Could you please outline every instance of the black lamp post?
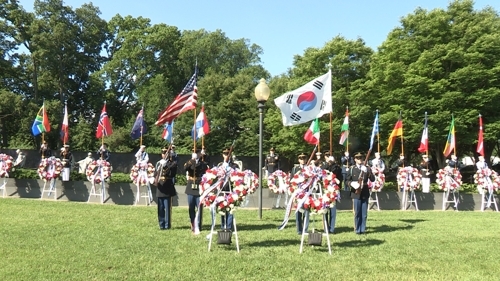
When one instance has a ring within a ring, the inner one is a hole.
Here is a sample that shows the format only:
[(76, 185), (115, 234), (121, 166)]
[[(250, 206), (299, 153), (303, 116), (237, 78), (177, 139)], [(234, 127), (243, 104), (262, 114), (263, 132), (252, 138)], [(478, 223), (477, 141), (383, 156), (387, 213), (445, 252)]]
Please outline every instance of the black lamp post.
[(255, 96), (257, 100), (258, 104), (259, 116), (259, 172), (258, 170), (259, 176), (259, 219), (262, 219), (262, 197), (263, 193), (262, 184), (262, 171), (263, 159), (262, 155), (263, 141), (263, 119), (264, 115), (265, 103), (270, 95), (270, 89), (266, 83), (266, 80), (262, 77), (255, 89)]

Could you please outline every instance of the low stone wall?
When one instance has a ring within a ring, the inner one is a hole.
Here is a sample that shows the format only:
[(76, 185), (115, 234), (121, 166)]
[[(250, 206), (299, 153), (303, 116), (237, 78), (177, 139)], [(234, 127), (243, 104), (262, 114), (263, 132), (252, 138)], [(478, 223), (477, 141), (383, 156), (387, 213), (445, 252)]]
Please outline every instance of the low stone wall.
[[(57, 179), (56, 184), (56, 200), (61, 201), (67, 201), (88, 202), (91, 189), (91, 184), (87, 181), (75, 181), (63, 182)], [(41, 180), (17, 179), (7, 179), (5, 197), (18, 198), (40, 198), (45, 182)], [(137, 186), (127, 183), (113, 183), (106, 185), (106, 197), (104, 204), (133, 205), (137, 192)], [(417, 192), (416, 197), (419, 210), (442, 210), (443, 193), (425, 193)], [(379, 202), (379, 206), (381, 210), (399, 210), (402, 193), (393, 191), (386, 192), (382, 191), (377, 194)], [(459, 196), (459, 204), (458, 209), (461, 211), (479, 211), (481, 208), (481, 194), (469, 194), (461, 193)], [(268, 209), (275, 207), (276, 201), (276, 195), (265, 189), (263, 192), (262, 204), (263, 208)], [(184, 192), (186, 186), (175, 186), (179, 196), (174, 196), (173, 206), (187, 206), (187, 197)], [(349, 200), (349, 192), (341, 191), (341, 201), (337, 206), (338, 210), (352, 210), (352, 200)], [(258, 193), (249, 196), (247, 208), (258, 208)], [(101, 197), (91, 196), (89, 202), (96, 203), (101, 203)], [(154, 202), (151, 204), (155, 205), (156, 199), (156, 186), (151, 186)], [(141, 187), (139, 192), (142, 196), (146, 195), (147, 187)], [(54, 194), (48, 198), (48, 193), (45, 193), (43, 199), (54, 200)], [(139, 205), (146, 205), (145, 198), (141, 198)], [(448, 204), (446, 210), (454, 210), (453, 205)], [(280, 203), (284, 208), (284, 196), (283, 194)], [(376, 205), (370, 204), (370, 209), (376, 209)], [(408, 210), (413, 210), (416, 208), (412, 205)], [(499, 203), (497, 196), (494, 197), (498, 205)], [(494, 204), (488, 210), (494, 210)], [(1, 196), (4, 191), (0, 191)]]

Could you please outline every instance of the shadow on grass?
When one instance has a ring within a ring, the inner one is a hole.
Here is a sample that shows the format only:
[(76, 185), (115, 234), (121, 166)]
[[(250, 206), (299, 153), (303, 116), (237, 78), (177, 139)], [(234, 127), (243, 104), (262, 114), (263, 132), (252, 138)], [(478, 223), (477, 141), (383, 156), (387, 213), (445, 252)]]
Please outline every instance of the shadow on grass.
[(300, 246), (300, 237), (301, 236), (297, 235), (297, 239), (285, 239), (271, 240), (253, 242), (248, 244), (247, 243), (247, 247), (255, 247), (253, 246), (260, 247), (267, 247), (286, 246), (295, 245)]
[(400, 219), (400, 221), (412, 224), (416, 224), (415, 223), (427, 221), (428, 220), (420, 219)]
[(396, 231), (403, 230), (409, 230), (413, 228), (414, 227), (413, 225), (399, 226), (396, 227), (387, 225), (380, 225), (382, 226), (369, 227), (369, 232), (376, 233), (383, 233)]
[(385, 242), (384, 240), (374, 239), (363, 239), (359, 240), (355, 240), (347, 241), (336, 243), (331, 243), (334, 245), (340, 247), (366, 247), (380, 245)]

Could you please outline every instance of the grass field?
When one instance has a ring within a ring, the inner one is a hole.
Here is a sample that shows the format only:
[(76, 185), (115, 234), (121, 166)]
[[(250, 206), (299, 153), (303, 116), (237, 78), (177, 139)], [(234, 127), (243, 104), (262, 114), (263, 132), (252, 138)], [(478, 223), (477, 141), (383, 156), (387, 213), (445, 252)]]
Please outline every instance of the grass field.
[[(214, 244), (208, 253), (207, 226), (198, 237), (190, 233), (187, 208), (174, 208), (173, 229), (165, 231), (158, 230), (155, 207), (140, 207), (17, 199), (0, 199), (0, 280), (310, 280), (498, 280), (500, 272), (499, 262), (500, 214), (492, 212), (458, 212), (370, 211), (368, 219), (368, 234), (361, 236), (355, 235), (352, 229), (352, 212), (338, 212), (336, 234), (330, 235), (333, 253), (329, 256), (325, 238), (321, 247), (306, 246), (303, 253), (299, 254), (300, 236), (296, 234), (293, 217), (284, 231), (278, 231), (277, 227), (283, 219), (283, 210), (264, 210), (263, 220), (259, 220), (257, 210), (237, 210), (235, 214), (241, 251), (237, 254), (235, 243), (229, 246)], [(322, 228), (317, 218), (310, 227)], [(209, 222), (209, 214), (205, 212), (204, 222)]]

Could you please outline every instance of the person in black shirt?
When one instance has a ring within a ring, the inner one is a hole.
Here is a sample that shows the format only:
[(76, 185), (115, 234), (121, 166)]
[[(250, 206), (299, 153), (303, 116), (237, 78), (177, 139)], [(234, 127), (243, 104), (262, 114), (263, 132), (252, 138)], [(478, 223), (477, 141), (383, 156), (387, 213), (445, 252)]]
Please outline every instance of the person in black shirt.
[(368, 180), (375, 181), (375, 178), (371, 171), (370, 167), (363, 165), (363, 153), (359, 152), (354, 155), (355, 165), (351, 167), (349, 173), (347, 177), (347, 181), (351, 187), (351, 198), (353, 199), (354, 213), (354, 218), (355, 230), (356, 234), (364, 234), (366, 231), (366, 224), (368, 208), (368, 201), (370, 196), (368, 184), (367, 185)]
[(97, 155), (96, 160), (97, 160), (101, 159), (109, 162), (110, 154), (107, 143), (104, 143), (99, 149), (97, 152)]
[(161, 160), (157, 162), (156, 166), (156, 170), (159, 175), (157, 185), (157, 191), (156, 191), (158, 211), (158, 219), (160, 230), (166, 230), (171, 228), (172, 200), (173, 197), (177, 195), (174, 183), (174, 179), (177, 173), (177, 162), (171, 153), (169, 153), (167, 148), (162, 148)]
[(43, 142), (40, 148), (40, 152), (42, 159), (51, 157), (52, 155), (50, 148), (49, 149), (47, 141), (43, 141)]

